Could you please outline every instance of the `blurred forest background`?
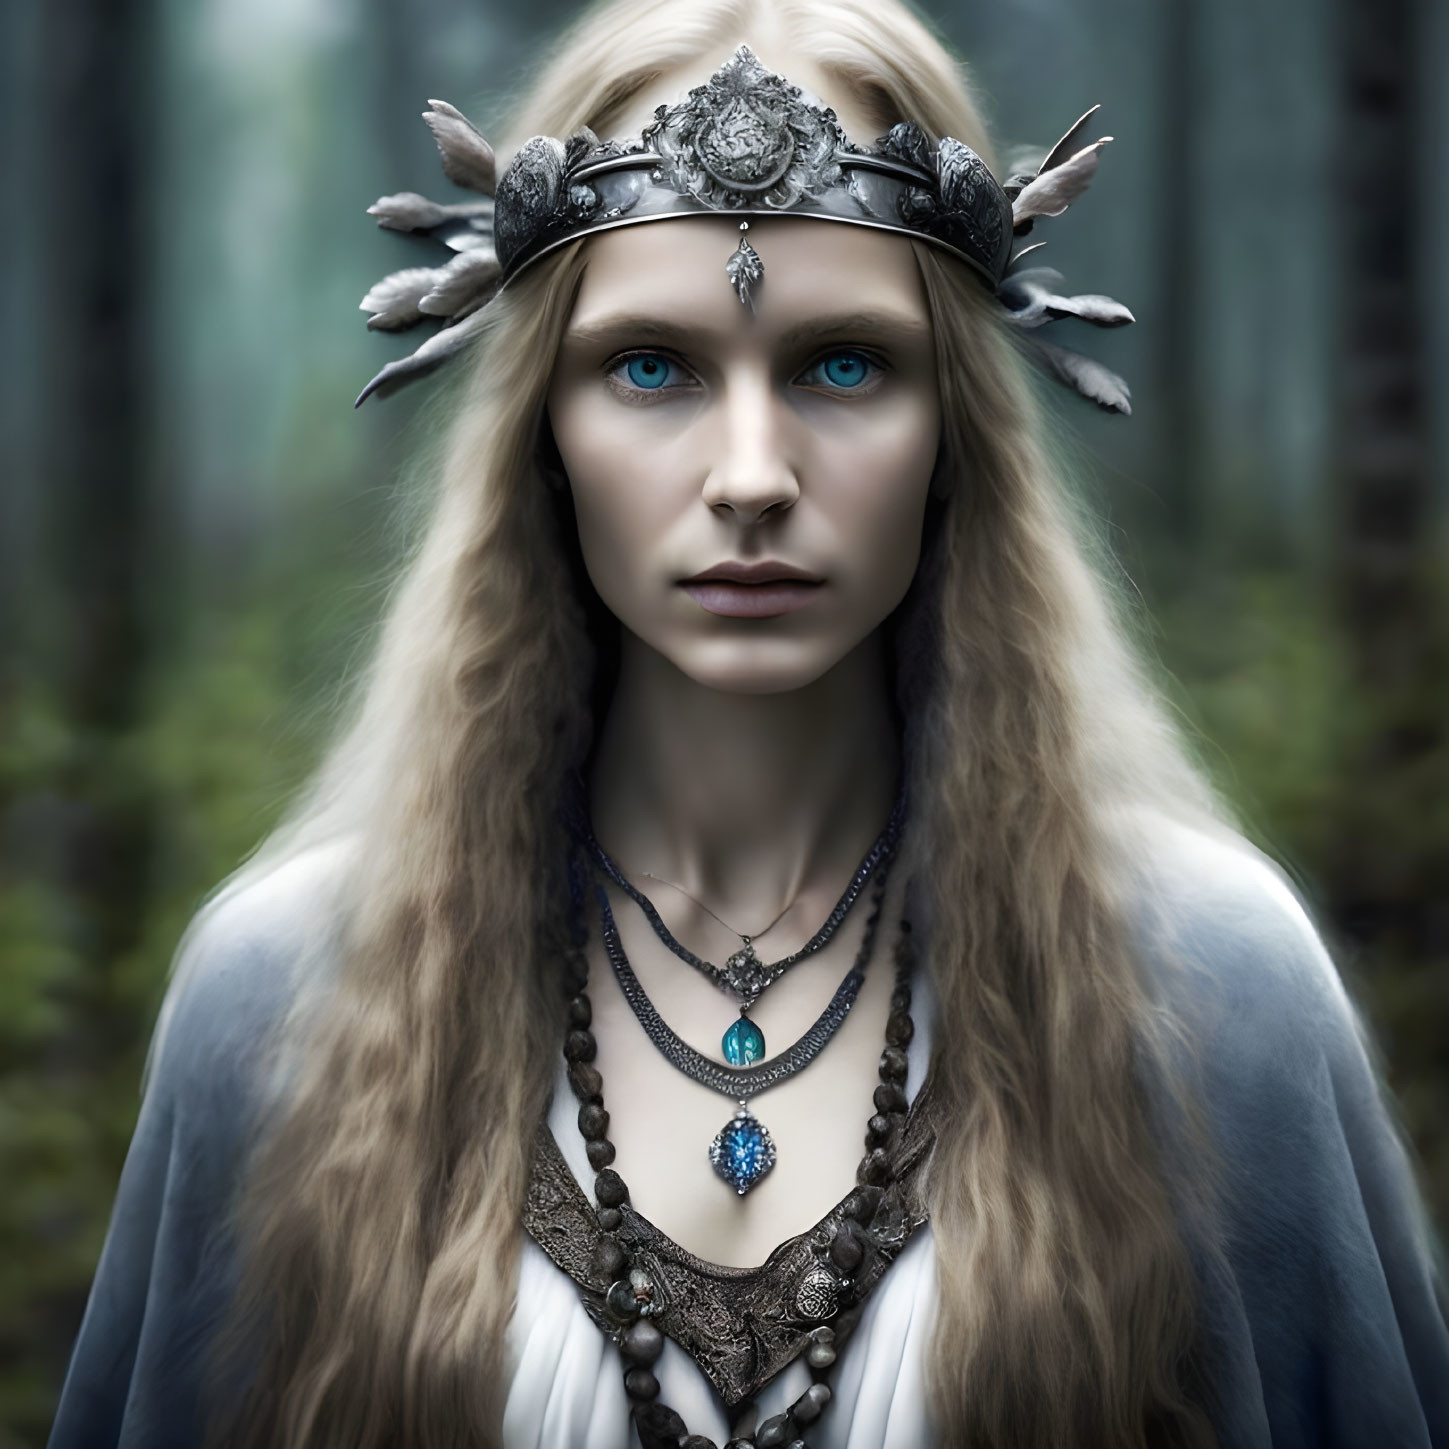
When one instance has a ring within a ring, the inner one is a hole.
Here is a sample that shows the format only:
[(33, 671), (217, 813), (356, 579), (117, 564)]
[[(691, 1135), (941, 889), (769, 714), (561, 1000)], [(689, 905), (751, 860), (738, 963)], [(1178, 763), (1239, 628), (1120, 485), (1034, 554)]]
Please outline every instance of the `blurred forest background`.
[[(43, 1442), (137, 1109), (138, 1076), (172, 951), (193, 909), (265, 833), (314, 760), (347, 676), (364, 657), (400, 545), (407, 459), (427, 440), (426, 386), (353, 413), (352, 397), (401, 341), (365, 331), (358, 299), (409, 250), (363, 215), (378, 194), (444, 187), (420, 110), (435, 95), (457, 103), (495, 137), (543, 42), (577, 12), (559, 0), (70, 0), (0, 5), (0, 143), (9, 208), (0, 299), (0, 1359), (0, 1449)], [(1126, 300), (1139, 322), (1090, 346), (1133, 383), (1135, 417), (1111, 420), (1066, 395), (1050, 402), (1129, 590), (1141, 596), (1145, 642), (1205, 764), (1255, 837), (1304, 883), (1379, 1040), (1441, 1225), (1449, 1219), (1449, 797), (1449, 581), (1444, 520), (1449, 366), (1449, 5), (1403, 0), (932, 0), (925, 10), (972, 68), (1000, 146), (1048, 145), (1093, 101), (1115, 143), (1069, 223), (1040, 230), (1072, 285)]]

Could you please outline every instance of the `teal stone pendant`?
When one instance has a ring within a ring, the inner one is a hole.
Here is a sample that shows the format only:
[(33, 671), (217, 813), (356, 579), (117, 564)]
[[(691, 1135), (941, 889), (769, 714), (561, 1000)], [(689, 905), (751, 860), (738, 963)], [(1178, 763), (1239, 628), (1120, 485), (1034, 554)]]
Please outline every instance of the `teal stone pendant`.
[(744, 1195), (774, 1167), (776, 1160), (776, 1149), (768, 1131), (749, 1111), (745, 1103), (741, 1102), (735, 1115), (715, 1137), (709, 1148), (710, 1161), (715, 1170), (740, 1196)]
[(722, 1050), (727, 1064), (736, 1067), (749, 1066), (763, 1059), (765, 1055), (765, 1040), (762, 1030), (744, 1014), (725, 1031), (722, 1040)]

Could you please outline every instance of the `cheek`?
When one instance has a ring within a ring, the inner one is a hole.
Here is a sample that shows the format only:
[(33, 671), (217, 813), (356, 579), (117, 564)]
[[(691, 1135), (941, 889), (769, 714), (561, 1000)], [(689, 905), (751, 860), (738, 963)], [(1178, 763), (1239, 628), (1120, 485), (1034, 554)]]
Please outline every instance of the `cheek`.
[(819, 458), (821, 498), (830, 497), (828, 511), (840, 542), (842, 557), (875, 606), (893, 607), (909, 586), (919, 560), (922, 523), (939, 441), (939, 413), (933, 397), (905, 397), (884, 408), (864, 426), (839, 429)]
[(620, 416), (620, 409), (563, 391), (550, 398), (549, 418), (570, 485), (581, 549), (588, 574), (604, 601), (617, 611), (644, 576), (671, 514), (666, 499), (659, 496), (659, 482), (674, 475), (660, 439), (651, 439), (635, 420)]

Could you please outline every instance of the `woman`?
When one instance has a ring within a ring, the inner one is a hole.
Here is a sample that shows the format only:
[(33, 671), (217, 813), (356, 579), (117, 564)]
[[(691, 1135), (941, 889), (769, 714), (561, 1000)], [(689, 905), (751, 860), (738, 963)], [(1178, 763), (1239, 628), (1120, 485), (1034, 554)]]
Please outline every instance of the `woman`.
[[(1350, 1005), (1291, 892), (1223, 821), (1137, 672), (1053, 477), (1006, 323), (1041, 319), (1041, 277), (1003, 281), (1017, 229), (1081, 190), (1099, 149), (1079, 139), (1007, 194), (978, 169), (987, 146), (957, 69), (912, 15), (893, 3), (617, 0), (574, 29), (522, 108), (520, 132), (582, 141), (528, 143), (499, 185), (493, 250), (472, 245), (488, 210), (385, 197), (382, 218), (450, 239), (461, 263), (370, 295), (374, 321), (459, 318), (384, 383), (474, 341), (430, 528), (398, 591), (358, 716), (293, 819), (206, 910), (188, 940), (155, 1040), (146, 1100), (52, 1443), (245, 1444), (252, 1445), (705, 1445), (1427, 1445), (1449, 1437), (1449, 1349), (1423, 1214)], [(449, 176), (491, 192), (492, 155), (455, 111), (433, 103)], [(776, 186), (822, 136), (816, 173), (770, 215), (740, 198)], [(1126, 394), (1080, 358), (1036, 353), (1108, 406)], [(1105, 299), (1050, 299), (1107, 323), (1128, 318)]]

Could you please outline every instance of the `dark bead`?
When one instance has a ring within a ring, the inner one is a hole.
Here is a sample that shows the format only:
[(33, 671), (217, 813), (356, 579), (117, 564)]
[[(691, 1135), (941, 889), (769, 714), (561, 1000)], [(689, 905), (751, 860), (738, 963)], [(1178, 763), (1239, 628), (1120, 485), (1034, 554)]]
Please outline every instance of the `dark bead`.
[(635, 1405), (634, 1420), (644, 1449), (678, 1449), (679, 1444), (688, 1431), (683, 1419), (675, 1412), (662, 1404), (652, 1402)]
[(832, 1396), (829, 1386), (823, 1383), (814, 1383), (792, 1406), (790, 1412), (796, 1423), (803, 1426), (816, 1420), (830, 1401)]
[(595, 1067), (582, 1061), (571, 1063), (568, 1068), (568, 1077), (570, 1085), (576, 1096), (582, 1101), (601, 1101), (603, 1084), (601, 1075)]
[(628, 1190), (624, 1182), (617, 1172), (611, 1168), (606, 1168), (596, 1174), (595, 1187), (596, 1198), (601, 1207), (618, 1207), (628, 1199)]
[(869, 1148), (877, 1148), (882, 1146), (889, 1140), (892, 1130), (892, 1124), (889, 1118), (883, 1114), (877, 1114), (870, 1118), (867, 1125), (866, 1143)]
[(599, 1103), (587, 1102), (580, 1107), (578, 1115), (578, 1125), (581, 1133), (587, 1141), (596, 1141), (606, 1136), (609, 1123), (609, 1114)]
[(606, 1305), (611, 1315), (616, 1319), (624, 1321), (632, 1320), (638, 1316), (639, 1308), (632, 1286), (626, 1279), (612, 1283), (606, 1295)]
[(702, 1435), (690, 1435), (683, 1442), (679, 1449), (718, 1449), (713, 1441)]
[(903, 1013), (909, 1010), (912, 998), (912, 993), (908, 987), (897, 987), (893, 992), (890, 999), (890, 1006), (892, 1013)]
[(828, 1344), (812, 1344), (807, 1351), (807, 1362), (810, 1368), (820, 1370), (828, 1369), (835, 1361), (836, 1353), (834, 1347)]
[[(624, 1376), (625, 1391), (631, 1399), (646, 1402), (656, 1399), (659, 1392), (659, 1384), (657, 1378), (648, 1368), (635, 1367), (628, 1370)], [(677, 1436), (673, 1443), (677, 1445)]]
[(767, 1418), (759, 1427), (755, 1436), (755, 1443), (758, 1449), (783, 1449), (790, 1437), (790, 1421), (784, 1413)]
[[(894, 1082), (882, 1082), (875, 1089), (873, 1100), (879, 1114), (903, 1113), (907, 1106), (907, 1099), (901, 1086)], [(586, 1107), (584, 1111), (591, 1110)]]
[(633, 1324), (626, 1332), (620, 1346), (621, 1353), (625, 1360), (634, 1364), (648, 1366), (657, 1361), (663, 1350), (663, 1335), (659, 1328), (647, 1319), (641, 1319)]
[(888, 1082), (904, 1083), (908, 1073), (908, 1058), (906, 1053), (897, 1047), (887, 1047), (882, 1054), (879, 1066), (879, 1073), (882, 1079)]
[(592, 1062), (595, 1058), (597, 1051), (596, 1043), (591, 1033), (585, 1030), (572, 1030), (567, 1035), (564, 1048), (565, 1058), (571, 1062)]
[(582, 1030), (590, 1027), (592, 1016), (591, 1004), (589, 998), (585, 995), (581, 994), (576, 996), (568, 1004), (568, 1020), (570, 1027)]
[(615, 1149), (612, 1143), (606, 1139), (602, 1139), (586, 1142), (586, 1152), (591, 1168), (598, 1171), (610, 1165), (615, 1157)]
[(602, 1236), (597, 1240), (591, 1256), (590, 1270), (592, 1276), (612, 1279), (623, 1272), (628, 1262), (627, 1255), (617, 1240), (610, 1236)]
[(856, 1190), (848, 1197), (844, 1205), (845, 1214), (857, 1223), (866, 1224), (873, 1219), (879, 1207), (883, 1193), (879, 1187), (869, 1186), (858, 1186)]
[(892, 1013), (888, 1020), (886, 1030), (886, 1041), (890, 1046), (901, 1047), (907, 1046), (913, 1038), (914, 1032), (913, 1024), (909, 1015), (904, 1011)]
[(848, 1222), (842, 1223), (830, 1247), (830, 1255), (833, 1263), (846, 1275), (851, 1274), (859, 1265), (863, 1255), (862, 1245), (853, 1227)]
[(877, 1148), (870, 1151), (860, 1165), (858, 1176), (862, 1183), (872, 1185), (882, 1185), (889, 1179), (889, 1163), (883, 1150)]
[(596, 1219), (600, 1228), (607, 1232), (615, 1231), (621, 1225), (622, 1216), (616, 1207), (599, 1208), (596, 1213)]
[(586, 956), (582, 951), (573, 951), (567, 959), (564, 970), (564, 984), (566, 992), (572, 997), (583, 994), (587, 985), (588, 975), (588, 964)]

